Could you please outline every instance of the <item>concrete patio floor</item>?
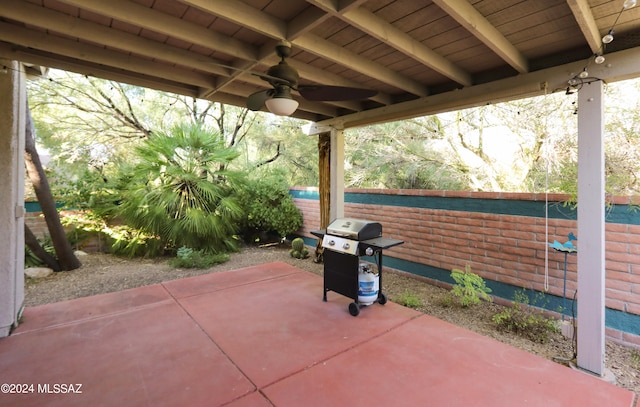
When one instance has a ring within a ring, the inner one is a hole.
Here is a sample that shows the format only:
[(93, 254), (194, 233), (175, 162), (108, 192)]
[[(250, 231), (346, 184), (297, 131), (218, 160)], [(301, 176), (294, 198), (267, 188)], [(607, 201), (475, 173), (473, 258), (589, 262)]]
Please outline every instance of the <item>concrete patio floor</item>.
[(23, 324), (9, 337), (0, 340), (0, 382), (30, 385), (13, 387), (28, 394), (0, 394), (0, 406), (276, 406), (280, 407), (319, 406), (582, 406), (632, 407), (635, 393), (391, 302), (364, 308), (358, 317), (352, 317), (347, 310), (349, 299), (330, 291), (327, 303), (322, 301), (322, 278), (284, 263), (270, 263), (259, 266), (211, 274), (118, 292), (29, 308), (25, 311)]

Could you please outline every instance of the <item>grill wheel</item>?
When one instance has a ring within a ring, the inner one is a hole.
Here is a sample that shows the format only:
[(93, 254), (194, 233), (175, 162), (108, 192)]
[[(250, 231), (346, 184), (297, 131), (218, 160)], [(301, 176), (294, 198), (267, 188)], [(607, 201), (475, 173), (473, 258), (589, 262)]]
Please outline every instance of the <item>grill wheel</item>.
[(349, 312), (352, 316), (356, 316), (359, 315), (360, 311), (359, 305), (355, 302), (353, 302), (349, 304)]

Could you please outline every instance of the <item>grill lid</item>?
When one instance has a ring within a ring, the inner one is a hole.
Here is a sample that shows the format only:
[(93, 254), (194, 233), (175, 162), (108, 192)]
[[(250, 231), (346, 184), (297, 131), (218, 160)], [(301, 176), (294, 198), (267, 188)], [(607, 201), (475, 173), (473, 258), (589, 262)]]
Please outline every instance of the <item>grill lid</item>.
[(382, 236), (382, 227), (380, 223), (366, 220), (351, 218), (338, 218), (329, 225), (326, 230), (327, 234), (344, 237), (357, 240), (365, 240)]

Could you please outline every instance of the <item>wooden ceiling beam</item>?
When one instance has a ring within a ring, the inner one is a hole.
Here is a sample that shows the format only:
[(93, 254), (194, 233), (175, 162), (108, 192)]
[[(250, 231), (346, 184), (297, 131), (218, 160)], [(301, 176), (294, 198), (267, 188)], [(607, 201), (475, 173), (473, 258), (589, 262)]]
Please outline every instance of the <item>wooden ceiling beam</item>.
[(467, 72), (460, 68), (450, 61), (405, 33), (364, 8), (358, 8), (343, 14), (343, 18), (356, 27), (406, 55), (446, 77), (464, 86), (468, 86), (472, 84), (472, 78)]
[(150, 57), (189, 67), (194, 66), (203, 71), (223, 76), (229, 76), (229, 70), (220, 66), (218, 62), (205, 56), (193, 53), (184, 49), (174, 47), (163, 44), (105, 26), (84, 20), (62, 13), (46, 9), (37, 5), (25, 2), (17, 2), (10, 7), (0, 8), (0, 15), (15, 20), (72, 37), (80, 38), (108, 46)]
[(453, 0), (431, 0), (435, 4), (448, 14), (501, 58), (520, 73), (527, 73), (529, 70), (528, 60), (483, 16), (467, 1)]
[(59, 0), (67, 4), (111, 18), (173, 37), (214, 50), (234, 57), (252, 61), (256, 61), (258, 52), (256, 48), (236, 39), (225, 36), (208, 29), (133, 2), (125, 0), (93, 1), (81, 0)]
[(222, 76), (230, 76), (229, 69), (220, 66), (218, 61), (200, 54), (194, 53), (184, 49), (171, 46), (85, 20), (62, 13), (46, 9), (31, 3), (17, 2), (10, 7), (0, 8), (0, 15), (11, 19), (69, 36), (79, 38), (148, 57), (165, 61)]
[(235, 0), (181, 0), (181, 2), (206, 12), (220, 17), (239, 25), (246, 27), (251, 30), (262, 34), (272, 38), (283, 39), (287, 38), (287, 24), (284, 22), (242, 2)]
[(163, 78), (152, 77), (141, 73), (122, 70), (98, 64), (94, 64), (83, 60), (78, 60), (33, 49), (20, 47), (4, 42), (0, 42), (0, 54), (3, 58), (54, 68), (85, 75), (129, 84), (192, 97), (196, 98), (200, 90), (196, 87), (189, 87), (182, 83), (173, 82)]
[[(412, 118), (480, 106), (489, 103), (497, 103), (530, 97), (543, 95), (550, 92), (564, 92), (567, 86), (567, 81), (572, 78), (583, 69), (584, 61), (578, 61), (563, 65), (545, 69), (496, 81), (468, 87), (452, 92), (448, 92), (366, 111), (317, 122), (316, 126), (327, 126), (344, 129)], [(595, 65), (590, 68), (590, 74), (594, 77), (607, 82), (626, 80), (640, 76), (640, 68), (637, 63), (640, 58), (640, 48), (634, 48), (607, 54), (607, 64)]]
[[(287, 24), (241, 2), (229, 0), (183, 0), (183, 2), (204, 11), (246, 27), (252, 30), (275, 39), (282, 39), (287, 38)], [(321, 82), (317, 79), (317, 75), (308, 75), (308, 70), (300, 68), (299, 73), (304, 77), (319, 83), (339, 86), (358, 87), (351, 81), (342, 80), (340, 86), (335, 83), (337, 76), (332, 77), (331, 82)], [(202, 97), (208, 98), (218, 91), (223, 89), (237, 77), (241, 76), (243, 72), (239, 72), (218, 83), (218, 87), (205, 92)], [(265, 63), (275, 55), (275, 41), (265, 45), (265, 49), (259, 52), (260, 62)], [(351, 110), (361, 110), (361, 106), (355, 102), (340, 103), (336, 102), (335, 105), (345, 107)], [(247, 63), (243, 63), (239, 69), (245, 73), (255, 68), (259, 61)], [(390, 100), (390, 97), (383, 97), (375, 101)], [(271, 65), (277, 64), (279, 60), (274, 60)], [(264, 85), (266, 83), (259, 80), (258, 84)], [(305, 18), (317, 17), (314, 13), (313, 15)], [(290, 61), (291, 66), (295, 65)]]
[(332, 43), (314, 34), (306, 34), (296, 39), (293, 43), (306, 51), (333, 62), (397, 88), (418, 96), (425, 96), (429, 93), (427, 88), (420, 83), (359, 55), (347, 50), (340, 46)]
[(286, 40), (293, 41), (298, 37), (311, 31), (332, 16), (315, 7), (309, 7), (288, 23)]
[(600, 33), (588, 2), (587, 0), (567, 0), (567, 2), (591, 50), (594, 54), (600, 52), (602, 45)]
[[(167, 92), (191, 97), (198, 98), (200, 93), (197, 87), (190, 87), (180, 83), (173, 82), (161, 77), (153, 77), (137, 72), (127, 71), (89, 62), (82, 60), (77, 60), (29, 48), (24, 48), (0, 41), (0, 57), (10, 60), (15, 60), (31, 64), (50, 67), (89, 76)], [(327, 117), (327, 111), (323, 109), (319, 115), (314, 106), (301, 105), (299, 109), (291, 116), (304, 120), (317, 121), (319, 117)], [(246, 97), (220, 91), (212, 101), (237, 106), (244, 106)], [(330, 116), (335, 116), (335, 111)]]
[(326, 0), (307, 0), (344, 21), (399, 51), (420, 63), (448, 78), (464, 86), (472, 85), (471, 75), (431, 49), (369, 11), (361, 7), (353, 7), (346, 10), (338, 10), (332, 1)]
[[(221, 92), (228, 83), (232, 83), (235, 78), (244, 74), (247, 69), (252, 69), (259, 60), (258, 49), (238, 40), (218, 34), (211, 30), (191, 24), (185, 21), (128, 1), (118, 0), (111, 0), (107, 2), (89, 2), (81, 0), (63, 0), (65, 3), (135, 25), (208, 48), (213, 49), (234, 57), (251, 62), (235, 71), (228, 71), (223, 75), (227, 79), (219, 78), (216, 82), (216, 86), (205, 88), (200, 97), (209, 99), (214, 93)], [(216, 66), (215, 62), (210, 61), (200, 65), (211, 69)]]
[[(385, 67), (336, 45), (318, 36), (308, 33), (300, 36), (290, 42), (306, 51), (327, 59), (398, 88), (419, 96), (428, 94), (427, 89), (419, 83), (401, 75)], [(237, 0), (184, 0), (185, 3), (196, 6), (200, 9), (224, 19), (245, 27), (250, 30), (258, 32), (278, 40), (286, 39), (286, 23), (272, 17)], [(224, 3), (224, 7), (219, 7), (218, 3)], [(315, 82), (314, 78), (310, 77), (308, 79)]]
[(90, 45), (59, 37), (43, 32), (31, 30), (11, 24), (0, 22), (0, 40), (44, 51), (79, 60), (83, 60), (134, 72), (138, 71), (153, 76), (200, 87), (215, 87), (215, 80), (209, 75), (173, 66), (161, 64), (157, 62)]

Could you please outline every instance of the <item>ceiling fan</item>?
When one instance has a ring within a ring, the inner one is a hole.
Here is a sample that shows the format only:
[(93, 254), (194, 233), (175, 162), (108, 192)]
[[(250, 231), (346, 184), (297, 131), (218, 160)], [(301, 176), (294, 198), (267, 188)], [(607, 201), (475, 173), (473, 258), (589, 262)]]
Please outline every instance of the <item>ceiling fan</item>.
[(290, 56), (291, 50), (291, 44), (285, 40), (275, 46), (276, 54), (282, 59), (278, 64), (270, 67), (265, 74), (253, 73), (270, 84), (272, 88), (251, 94), (247, 100), (247, 107), (253, 111), (261, 110), (265, 105), (270, 112), (279, 115), (287, 116), (293, 113), (298, 107), (298, 102), (291, 97), (291, 90), (297, 91), (305, 100), (316, 101), (337, 101), (356, 100), (370, 98), (378, 93), (374, 90), (349, 87), (322, 85), (298, 85), (299, 76), (298, 72), (286, 62), (286, 58)]

